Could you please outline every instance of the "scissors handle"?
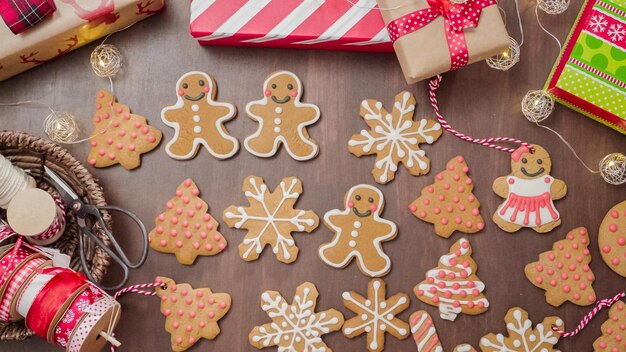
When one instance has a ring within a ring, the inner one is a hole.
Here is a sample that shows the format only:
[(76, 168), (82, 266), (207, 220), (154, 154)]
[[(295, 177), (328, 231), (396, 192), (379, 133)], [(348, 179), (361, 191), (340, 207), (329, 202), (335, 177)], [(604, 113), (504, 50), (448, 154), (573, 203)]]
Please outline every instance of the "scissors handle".
[[(124, 285), (128, 277), (129, 268), (134, 269), (138, 268), (143, 265), (147, 257), (148, 249), (148, 237), (146, 229), (142, 221), (133, 213), (125, 209), (115, 206), (92, 206), (88, 214), (96, 218), (103, 232), (110, 242), (113, 248), (108, 246), (96, 235), (91, 231), (85, 222), (85, 218), (78, 218), (82, 233), (90, 238), (99, 247), (112, 258), (111, 259), (121, 266), (124, 273), (124, 281), (113, 287), (109, 287), (104, 289), (117, 289)], [(119, 212), (129, 217), (140, 229), (142, 236), (142, 253), (140, 258), (136, 263), (131, 262), (105, 223), (101, 215), (100, 210), (105, 210)], [(83, 236), (78, 236), (81, 240), (81, 260), (84, 270), (88, 275), (89, 279), (93, 281), (93, 278), (89, 272), (88, 265), (85, 255)]]

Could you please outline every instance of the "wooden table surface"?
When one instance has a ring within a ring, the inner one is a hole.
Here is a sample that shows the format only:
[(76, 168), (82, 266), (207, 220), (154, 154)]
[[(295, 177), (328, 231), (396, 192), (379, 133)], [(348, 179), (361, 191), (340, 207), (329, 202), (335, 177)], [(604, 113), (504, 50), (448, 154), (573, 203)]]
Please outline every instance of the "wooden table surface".
[[(272, 188), (286, 175), (301, 178), (305, 190), (298, 203), (300, 209), (313, 209), (321, 218), (327, 210), (341, 207), (346, 190), (357, 183), (375, 184), (371, 173), (374, 157), (357, 158), (346, 151), (350, 136), (366, 127), (358, 112), (361, 99), (375, 98), (390, 106), (396, 93), (406, 89), (415, 94), (418, 102), (416, 116), (433, 118), (425, 83), (406, 86), (394, 54), (386, 54), (223, 47), (201, 47), (188, 35), (188, 1), (169, 1), (167, 11), (111, 37), (110, 41), (121, 49), (126, 63), (124, 73), (115, 80), (115, 90), (121, 102), (130, 105), (134, 112), (148, 117), (150, 124), (162, 130), (167, 142), (174, 132), (160, 121), (160, 110), (176, 100), (175, 83), (180, 76), (190, 70), (203, 70), (213, 75), (219, 87), (218, 100), (234, 102), (241, 112), (227, 127), (241, 141), (256, 130), (256, 124), (245, 115), (244, 104), (261, 97), (264, 78), (276, 69), (288, 69), (298, 74), (305, 86), (304, 101), (318, 104), (323, 114), (319, 122), (308, 130), (321, 147), (320, 156), (309, 162), (296, 162), (283, 150), (274, 158), (260, 159), (243, 150), (227, 161), (216, 161), (203, 149), (193, 161), (175, 161), (165, 154), (164, 145), (143, 157), (140, 169), (128, 171), (119, 166), (103, 169), (89, 169), (100, 179), (109, 203), (134, 210), (150, 228), (181, 180), (194, 178), (230, 245), (225, 252), (213, 257), (199, 257), (193, 266), (183, 266), (171, 255), (150, 251), (146, 265), (132, 273), (129, 283), (148, 283), (158, 274), (232, 295), (233, 309), (219, 323), (223, 332), (214, 341), (201, 341), (189, 351), (254, 351), (247, 341), (250, 329), (269, 320), (258, 304), (263, 290), (278, 290), (290, 301), (297, 286), (307, 280), (316, 284), (320, 292), (319, 309), (337, 308), (350, 318), (354, 315), (342, 306), (341, 292), (348, 290), (365, 292), (368, 280), (354, 264), (340, 271), (321, 263), (316, 248), (331, 239), (331, 233), (323, 224), (311, 234), (294, 234), (300, 252), (297, 261), (289, 265), (279, 263), (268, 248), (257, 262), (245, 262), (238, 256), (237, 247), (246, 232), (228, 228), (221, 220), (223, 209), (232, 204), (247, 204), (240, 187), (245, 176), (261, 175)], [(386, 279), (389, 293), (404, 292), (411, 296), (411, 307), (399, 316), (407, 321), (412, 311), (424, 309), (432, 313), (446, 352), (464, 341), (478, 347), (479, 339), (488, 332), (506, 332), (503, 317), (508, 309), (517, 305), (529, 311), (535, 323), (550, 315), (560, 315), (571, 329), (590, 308), (566, 303), (557, 309), (545, 303), (544, 292), (530, 284), (522, 269), (573, 228), (585, 225), (591, 233), (592, 268), (597, 278), (594, 286), (598, 297), (608, 297), (624, 289), (625, 280), (607, 268), (600, 256), (596, 239), (599, 225), (608, 209), (626, 197), (625, 188), (608, 185), (599, 176), (588, 173), (554, 135), (529, 123), (520, 113), (520, 101), (528, 89), (541, 89), (557, 54), (556, 44), (537, 27), (532, 3), (522, 1), (521, 6), (526, 36), (520, 63), (508, 72), (494, 71), (482, 62), (445, 76), (439, 99), (444, 113), (458, 130), (478, 136), (513, 136), (545, 146), (553, 158), (553, 176), (565, 180), (570, 190), (565, 199), (555, 202), (563, 220), (562, 225), (547, 235), (524, 229), (515, 234), (504, 233), (489, 219), (502, 200), (490, 190), (494, 178), (509, 174), (509, 154), (466, 143), (446, 133), (434, 144), (423, 147), (432, 162), (430, 175), (414, 178), (402, 167), (393, 182), (380, 187), (387, 201), (383, 216), (399, 225), (399, 236), (383, 246), (394, 264)], [(440, 320), (436, 309), (417, 300), (411, 290), (462, 235), (458, 233), (446, 240), (435, 235), (432, 225), (417, 220), (406, 208), (451, 158), (459, 154), (466, 157), (487, 224), (483, 232), (467, 236), (472, 243), (479, 276), (484, 282), (491, 308), (480, 316), (460, 315), (454, 323)], [(0, 83), (0, 101), (37, 99), (74, 113), (89, 125), (96, 90), (108, 87), (108, 82), (96, 77), (89, 68), (89, 56), (94, 43), (47, 64)], [(170, 338), (156, 298), (122, 297), (123, 316), (116, 335), (124, 344), (122, 351), (168, 351)], [(563, 133), (584, 160), (594, 164), (609, 152), (626, 152), (624, 136), (560, 105), (545, 124)], [(47, 112), (37, 107), (0, 108), (0, 129), (26, 131), (43, 137), (42, 121)], [(582, 333), (557, 345), (563, 351), (589, 351), (608, 313), (604, 312)], [(583, 1), (574, 0), (567, 12), (559, 16), (541, 15), (547, 27), (564, 40)], [(323, 338), (334, 351), (365, 351), (365, 335), (351, 341), (338, 332)], [(58, 351), (37, 337), (24, 342), (0, 342), (0, 351)], [(413, 340), (399, 341), (387, 335), (386, 351), (416, 351)], [(136, 253), (140, 243), (118, 226), (116, 232), (128, 251)], [(513, 2), (505, 1), (511, 34), (519, 39)], [(69, 146), (74, 155), (85, 161), (88, 144)]]

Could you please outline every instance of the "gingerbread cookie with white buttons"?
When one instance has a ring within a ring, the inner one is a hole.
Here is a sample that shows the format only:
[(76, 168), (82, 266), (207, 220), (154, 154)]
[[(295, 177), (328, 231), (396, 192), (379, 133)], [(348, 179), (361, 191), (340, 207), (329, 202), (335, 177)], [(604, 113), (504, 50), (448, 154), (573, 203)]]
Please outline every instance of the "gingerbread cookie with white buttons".
[(386, 275), (391, 270), (391, 260), (383, 250), (382, 243), (394, 239), (397, 234), (397, 226), (392, 222), (380, 217), (384, 207), (384, 200), (382, 192), (375, 187), (369, 185), (361, 184), (351, 188), (345, 196), (345, 209), (336, 209), (328, 211), (324, 217), (324, 224), (335, 233), (332, 241), (319, 247), (319, 256), (324, 263), (336, 268), (342, 268), (348, 266), (355, 257), (359, 268), (365, 275), (372, 277), (380, 277)]
[(303, 91), (303, 86), (300, 80), (294, 73), (287, 71), (278, 71), (271, 74), (266, 80), (263, 86), (264, 92), (264, 98), (247, 104), (246, 111), (250, 118), (259, 123), (257, 131), (245, 139), (244, 146), (252, 154), (259, 157), (271, 157), (275, 155), (282, 143), (292, 158), (299, 161), (309, 160), (315, 157), (319, 151), (318, 145), (310, 136), (306, 128), (319, 120), (321, 110), (315, 105), (300, 102)]
[(221, 159), (226, 159), (235, 155), (239, 148), (239, 142), (225, 128), (224, 123), (234, 118), (237, 109), (233, 104), (215, 101), (217, 90), (216, 82), (205, 72), (193, 71), (183, 75), (177, 82), (177, 94), (178, 98), (176, 104), (163, 108), (161, 115), (162, 121), (170, 127), (174, 128), (174, 137), (165, 145), (166, 153), (171, 157), (178, 160), (187, 160), (195, 157), (201, 145), (205, 147), (214, 158)]

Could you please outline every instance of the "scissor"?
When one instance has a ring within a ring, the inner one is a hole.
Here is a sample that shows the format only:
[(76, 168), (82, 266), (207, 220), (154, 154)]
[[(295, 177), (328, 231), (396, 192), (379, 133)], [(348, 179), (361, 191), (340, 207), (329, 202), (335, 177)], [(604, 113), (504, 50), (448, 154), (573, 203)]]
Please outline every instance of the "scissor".
[[(96, 206), (82, 202), (78, 196), (66, 182), (62, 180), (60, 176), (46, 166), (44, 166), (46, 177), (59, 193), (67, 208), (72, 210), (76, 216), (77, 223), (79, 227), (79, 248), (80, 258), (83, 269), (89, 280), (96, 282), (89, 268), (85, 253), (85, 235), (111, 257), (123, 270), (123, 280), (115, 286), (107, 287), (101, 287), (106, 290), (115, 290), (121, 288), (127, 281), (129, 274), (129, 269), (137, 269), (144, 263), (147, 257), (148, 245), (148, 235), (145, 227), (141, 220), (133, 213), (125, 209), (115, 206)], [(103, 220), (101, 210), (112, 210), (126, 215), (138, 225), (141, 231), (143, 238), (143, 251), (139, 261), (134, 264), (130, 261)], [(108, 247), (96, 234), (92, 233), (87, 223), (87, 218), (91, 218), (98, 222), (103, 232), (110, 242), (113, 248)]]

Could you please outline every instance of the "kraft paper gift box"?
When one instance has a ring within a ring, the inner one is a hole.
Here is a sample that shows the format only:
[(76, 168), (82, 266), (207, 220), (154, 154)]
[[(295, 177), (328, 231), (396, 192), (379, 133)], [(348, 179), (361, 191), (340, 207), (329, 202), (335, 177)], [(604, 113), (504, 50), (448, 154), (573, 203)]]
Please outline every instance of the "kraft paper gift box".
[[(440, 15), (423, 27), (401, 37), (395, 41), (393, 45), (407, 82), (411, 84), (451, 70), (451, 56), (444, 24), (444, 17)], [(467, 28), (463, 31), (466, 41), (469, 58), (468, 63), (478, 62), (508, 50), (510, 44), (509, 37), (495, 1), (491, 6), (483, 7), (477, 27), (473, 28)], [(384, 20), (386, 24), (410, 15), (416, 11), (425, 9), (431, 6), (426, 0), (377, 0)], [(452, 4), (447, 0), (440, 0), (448, 4)]]
[(8, 78), (67, 53), (108, 34), (124, 28), (161, 11), (165, 5), (165, 0), (54, 0), (57, 8), (53, 15), (21, 34), (13, 34), (4, 22), (0, 22), (0, 81)]

